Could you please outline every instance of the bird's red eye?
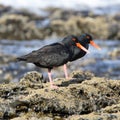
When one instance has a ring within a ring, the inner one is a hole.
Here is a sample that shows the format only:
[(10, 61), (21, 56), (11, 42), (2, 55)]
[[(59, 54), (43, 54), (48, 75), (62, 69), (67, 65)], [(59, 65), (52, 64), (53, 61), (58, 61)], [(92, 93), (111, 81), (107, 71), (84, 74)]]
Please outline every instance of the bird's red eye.
[(90, 36), (86, 36), (87, 39), (90, 39)]
[(74, 41), (76, 41), (76, 39), (74, 38), (71, 39)]

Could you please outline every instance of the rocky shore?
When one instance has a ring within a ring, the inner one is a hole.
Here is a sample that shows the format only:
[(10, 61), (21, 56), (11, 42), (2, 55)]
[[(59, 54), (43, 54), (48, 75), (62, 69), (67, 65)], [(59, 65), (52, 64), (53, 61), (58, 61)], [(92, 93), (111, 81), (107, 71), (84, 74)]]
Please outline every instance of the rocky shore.
[(67, 35), (70, 34), (80, 35), (82, 33), (86, 32), (90, 33), (94, 35), (94, 38), (101, 39), (120, 39), (120, 14), (118, 13), (117, 13), (113, 15), (96, 15), (94, 14), (90, 11), (82, 11), (66, 10), (58, 8), (51, 8), (43, 9), (42, 11), (43, 13), (38, 15), (38, 14), (33, 13), (24, 9), (17, 9), (17, 10), (11, 7), (7, 6), (0, 5), (0, 39), (13, 39), (20, 40), (39, 39), (44, 39), (48, 37), (55, 36), (62, 36), (62, 37)]
[(69, 120), (119, 120), (120, 118), (120, 80), (110, 80), (103, 78), (96, 77), (91, 73), (87, 72), (75, 71), (71, 73), (69, 81), (63, 78), (57, 78), (54, 80), (55, 84), (59, 86), (59, 88), (55, 90), (51, 90), (49, 84), (49, 82), (45, 83), (43, 83), (43, 75), (34, 71), (28, 73), (24, 75), (25, 76), (19, 80), (21, 81), (17, 83), (1, 84), (0, 85), (0, 119), (3, 120), (10, 120), (8, 119), (15, 120)]

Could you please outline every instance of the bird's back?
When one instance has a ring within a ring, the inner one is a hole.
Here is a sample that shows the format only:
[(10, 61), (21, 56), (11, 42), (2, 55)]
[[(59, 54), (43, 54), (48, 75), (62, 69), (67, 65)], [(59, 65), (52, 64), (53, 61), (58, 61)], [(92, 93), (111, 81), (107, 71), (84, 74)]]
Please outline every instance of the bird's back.
[(59, 43), (55, 43), (50, 45), (45, 46), (38, 50), (32, 52), (24, 56), (18, 58), (18, 60), (20, 60), (28, 62), (33, 63), (38, 66), (46, 68), (51, 68), (62, 65), (68, 62), (69, 58), (69, 50), (68, 52), (67, 48), (63, 47), (65, 46)]

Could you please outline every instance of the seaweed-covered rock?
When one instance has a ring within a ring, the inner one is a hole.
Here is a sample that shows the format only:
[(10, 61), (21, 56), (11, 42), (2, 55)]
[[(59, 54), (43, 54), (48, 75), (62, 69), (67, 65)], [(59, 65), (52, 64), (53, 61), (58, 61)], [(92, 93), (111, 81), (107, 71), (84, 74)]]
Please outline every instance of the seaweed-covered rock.
[(29, 72), (26, 74), (24, 76), (20, 81), (20, 85), (21, 84), (31, 87), (30, 86), (33, 88), (37, 87), (40, 88), (44, 86), (42, 85), (43, 75), (42, 74), (35, 71), (31, 71), (33, 72)]
[(0, 16), (1, 14), (0, 21), (0, 39), (15, 39), (19, 40), (30, 39), (44, 39), (44, 38), (56, 35), (57, 36), (63, 36), (61, 37), (71, 34), (80, 35), (81, 33), (85, 33), (87, 32), (91, 34), (93, 34), (94, 38), (101, 39), (120, 39), (120, 27), (119, 14), (113, 15), (106, 15), (96, 16), (90, 11), (83, 12), (79, 11), (72, 10), (68, 10), (57, 8), (50, 8), (43, 10), (42, 9), (43, 14), (38, 15), (27, 10), (23, 9), (13, 9), (12, 7), (0, 5)]
[(3, 15), (0, 19), (0, 39), (4, 38), (5, 39), (31, 39), (38, 38), (42, 38), (40, 33), (39, 32), (39, 31), (36, 26), (34, 22), (29, 20), (30, 19), (26, 16), (19, 15), (13, 14), (6, 14), (8, 15)]
[(56, 34), (60, 36), (65, 36), (67, 34), (75, 34), (80, 35), (82, 33), (89, 33), (94, 34), (95, 39), (96, 38), (100, 38), (103, 39), (107, 38), (108, 34), (108, 25), (105, 19), (106, 18), (100, 17), (94, 18), (88, 17), (82, 18), (84, 17), (76, 16), (71, 16), (71, 18), (66, 21), (62, 20), (55, 20), (51, 21), (51, 27), (53, 28), (50, 28), (54, 31), (56, 31)]
[[(51, 119), (51, 120), (56, 118), (61, 119), (65, 118), (71, 120), (75, 118), (75, 120), (80, 119), (85, 119), (92, 120), (93, 118), (96, 120), (101, 118), (106, 120), (110, 118), (110, 119), (115, 118), (119, 118), (119, 105), (120, 99), (119, 101), (120, 81), (118, 80), (108, 80), (104, 78), (102, 78), (94, 77), (93, 74), (86, 72), (78, 72), (78, 71), (72, 73), (74, 78), (69, 79), (71, 80), (62, 79), (62, 78), (57, 81), (55, 81), (55, 84), (59, 86), (59, 88), (54, 90), (50, 89), (50, 87), (49, 83), (42, 83), (42, 75), (36, 72), (32, 72), (28, 73), (21, 79), (19, 83), (0, 84), (0, 118), (3, 119), (10, 119), (10, 118), (14, 120), (24, 119), (26, 120), (30, 118), (36, 119)], [(82, 82), (81, 80), (82, 77)]]
[(108, 113), (104, 114), (106, 113), (94, 113), (96, 112), (86, 115), (73, 115), (67, 118), (67, 120), (119, 120), (120, 116), (120, 113), (106, 114)]
[(116, 48), (111, 52), (109, 52), (110, 57), (114, 58), (112, 59), (118, 58), (119, 60), (120, 56), (120, 48), (116, 49)]

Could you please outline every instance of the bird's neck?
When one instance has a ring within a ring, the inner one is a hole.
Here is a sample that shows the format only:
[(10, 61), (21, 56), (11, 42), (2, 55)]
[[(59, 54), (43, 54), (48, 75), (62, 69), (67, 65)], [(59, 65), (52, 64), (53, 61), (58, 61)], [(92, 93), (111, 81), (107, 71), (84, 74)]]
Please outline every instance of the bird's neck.
[(70, 47), (71, 45), (72, 47), (72, 44), (64, 41), (58, 42), (61, 44), (66, 48), (69, 49)]
[(85, 42), (87, 41), (82, 41), (80, 42), (82, 46), (84, 46), (87, 50), (89, 46), (89, 45), (90, 44)]

